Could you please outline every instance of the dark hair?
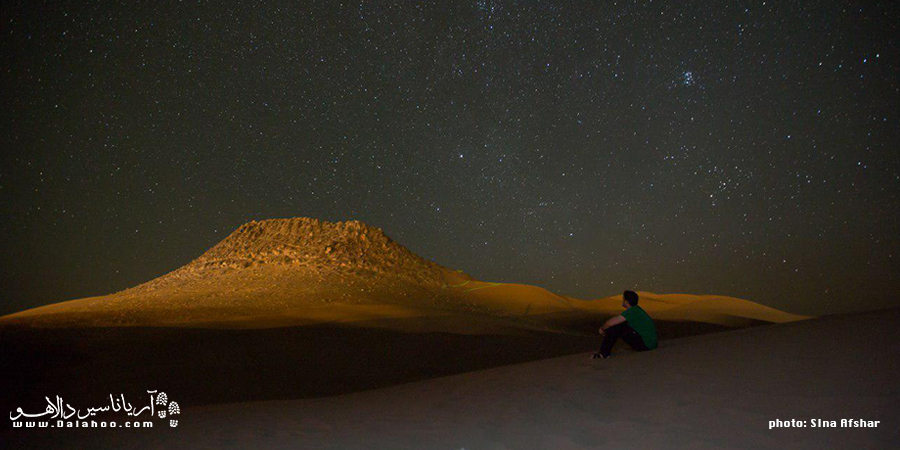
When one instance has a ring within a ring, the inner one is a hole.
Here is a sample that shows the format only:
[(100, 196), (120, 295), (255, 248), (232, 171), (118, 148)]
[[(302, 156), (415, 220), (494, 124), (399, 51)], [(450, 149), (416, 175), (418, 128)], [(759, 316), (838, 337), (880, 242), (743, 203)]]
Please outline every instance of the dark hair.
[(626, 290), (623, 294), (623, 298), (628, 302), (630, 306), (636, 306), (638, 303), (638, 299), (639, 299), (638, 295), (634, 291)]

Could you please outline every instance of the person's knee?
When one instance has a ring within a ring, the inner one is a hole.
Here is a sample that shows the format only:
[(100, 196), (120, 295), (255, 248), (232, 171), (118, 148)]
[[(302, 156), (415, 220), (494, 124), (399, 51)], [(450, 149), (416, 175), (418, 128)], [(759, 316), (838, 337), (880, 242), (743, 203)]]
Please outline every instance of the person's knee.
[(605, 335), (608, 336), (612, 337), (619, 338), (623, 337), (625, 335), (625, 331), (623, 328), (619, 328), (618, 325), (617, 326), (611, 327), (607, 329)]

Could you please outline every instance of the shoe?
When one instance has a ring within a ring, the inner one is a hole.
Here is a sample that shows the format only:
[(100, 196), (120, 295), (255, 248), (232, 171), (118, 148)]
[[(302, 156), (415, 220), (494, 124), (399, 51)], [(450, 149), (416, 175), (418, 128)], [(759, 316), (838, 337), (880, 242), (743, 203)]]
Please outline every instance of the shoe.
[(596, 353), (592, 355), (592, 359), (605, 359), (609, 358), (609, 355), (604, 356), (599, 352)]

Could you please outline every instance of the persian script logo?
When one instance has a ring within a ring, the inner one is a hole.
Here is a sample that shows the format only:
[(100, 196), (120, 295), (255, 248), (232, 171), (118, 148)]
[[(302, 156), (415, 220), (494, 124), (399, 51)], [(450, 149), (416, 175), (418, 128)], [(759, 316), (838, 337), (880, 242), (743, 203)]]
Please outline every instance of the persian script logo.
[[(135, 428), (150, 428), (154, 426), (154, 419), (168, 419), (169, 427), (177, 427), (178, 423), (174, 416), (181, 414), (180, 405), (174, 401), (169, 401), (167, 393), (147, 390), (150, 398), (148, 404), (139, 408), (126, 401), (123, 393), (117, 397), (109, 396), (109, 405), (76, 409), (57, 395), (54, 401), (46, 396), (47, 406), (43, 412), (30, 414), (23, 411), (21, 406), (9, 414), (15, 428), (69, 428), (73, 427), (92, 428), (112, 428), (116, 427)], [(125, 414), (129, 418), (121, 422), (113, 420), (99, 420), (95, 418), (100, 414), (118, 413)], [(139, 417), (146, 414), (145, 419)]]

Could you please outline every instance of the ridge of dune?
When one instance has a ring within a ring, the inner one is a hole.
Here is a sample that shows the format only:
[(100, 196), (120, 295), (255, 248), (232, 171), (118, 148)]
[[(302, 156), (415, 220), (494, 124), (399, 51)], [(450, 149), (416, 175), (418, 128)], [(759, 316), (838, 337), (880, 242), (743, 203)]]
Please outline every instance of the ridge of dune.
[(577, 310), (571, 299), (559, 295), (539, 286), (515, 283), (502, 283), (475, 281), (468, 281), (458, 286), (452, 286), (458, 295), (471, 301), (492, 309), (523, 316)]
[[(655, 318), (672, 321), (699, 321), (730, 326), (745, 326), (757, 322), (783, 323), (808, 319), (812, 317), (785, 312), (754, 302), (729, 296), (682, 294), (658, 294), (650, 292), (639, 291), (639, 305)], [(621, 312), (621, 297), (613, 296), (587, 301), (584, 306), (591, 310), (608, 314), (617, 314)]]

